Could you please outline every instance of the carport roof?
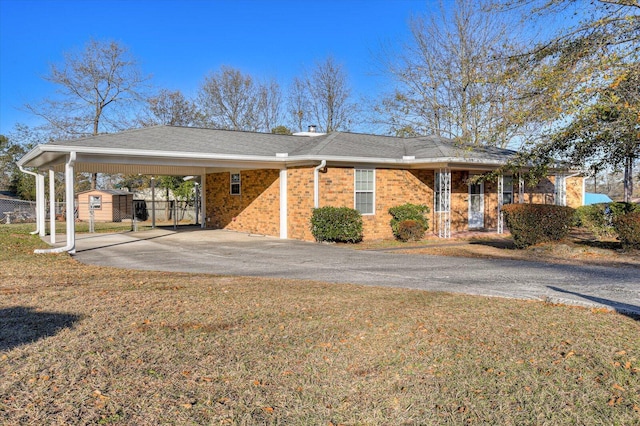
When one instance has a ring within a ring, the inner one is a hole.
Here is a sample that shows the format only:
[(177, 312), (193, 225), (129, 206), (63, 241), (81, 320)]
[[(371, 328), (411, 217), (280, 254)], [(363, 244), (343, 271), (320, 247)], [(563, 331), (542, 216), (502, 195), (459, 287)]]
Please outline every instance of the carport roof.
[(77, 156), (77, 167), (78, 171), (118, 173), (173, 174), (182, 175), (204, 173), (222, 169), (261, 168), (280, 168), (297, 165), (314, 164), (321, 160), (338, 164), (364, 164), (393, 167), (414, 168), (441, 165), (477, 165), (494, 167), (503, 164), (515, 151), (496, 148), (467, 148), (456, 145), (451, 140), (434, 136), (407, 138), (340, 132), (314, 136), (280, 135), (274, 134), (172, 126), (157, 126), (109, 134), (105, 134), (39, 145), (18, 161), (19, 166), (61, 169), (69, 153), (75, 152)]

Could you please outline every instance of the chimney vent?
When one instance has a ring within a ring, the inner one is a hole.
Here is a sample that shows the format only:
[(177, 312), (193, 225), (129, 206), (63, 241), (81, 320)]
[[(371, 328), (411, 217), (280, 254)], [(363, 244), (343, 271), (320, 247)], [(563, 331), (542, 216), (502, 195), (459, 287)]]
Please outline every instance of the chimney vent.
[(308, 128), (308, 132), (311, 133), (315, 133), (316, 131), (316, 127), (318, 126), (314, 125), (309, 125)]

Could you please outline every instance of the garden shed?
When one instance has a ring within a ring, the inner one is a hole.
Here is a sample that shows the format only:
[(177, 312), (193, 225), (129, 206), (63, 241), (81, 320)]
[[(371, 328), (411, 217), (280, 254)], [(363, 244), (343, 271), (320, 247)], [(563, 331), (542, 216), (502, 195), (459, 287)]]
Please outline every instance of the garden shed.
[(131, 219), (132, 215), (133, 201), (133, 193), (125, 191), (115, 190), (91, 190), (78, 193), (77, 199), (78, 219), (82, 221), (90, 221), (91, 213), (93, 209), (94, 221), (101, 222), (119, 222), (125, 219)]

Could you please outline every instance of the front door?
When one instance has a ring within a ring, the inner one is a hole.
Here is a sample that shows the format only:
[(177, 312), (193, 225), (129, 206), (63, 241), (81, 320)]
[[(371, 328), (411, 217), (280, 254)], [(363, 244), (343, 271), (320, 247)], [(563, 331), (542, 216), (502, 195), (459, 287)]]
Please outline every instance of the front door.
[(478, 183), (469, 183), (469, 209), (468, 214), (469, 220), (468, 229), (476, 229), (484, 227), (484, 185), (483, 181)]

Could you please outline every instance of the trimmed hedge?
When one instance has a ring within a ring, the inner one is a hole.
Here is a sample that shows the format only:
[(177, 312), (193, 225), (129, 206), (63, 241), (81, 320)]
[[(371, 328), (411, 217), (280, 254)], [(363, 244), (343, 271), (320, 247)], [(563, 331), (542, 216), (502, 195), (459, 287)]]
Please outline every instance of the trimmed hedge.
[(640, 211), (633, 212), (619, 215), (613, 219), (613, 226), (624, 249), (630, 250), (633, 249), (640, 249)]
[(404, 221), (410, 220), (416, 222), (422, 229), (422, 236), (418, 239), (420, 239), (424, 236), (424, 232), (428, 229), (428, 220), (424, 215), (430, 212), (429, 207), (423, 204), (419, 205), (408, 203), (390, 208), (388, 211), (392, 218), (390, 223), (394, 236), (398, 239), (404, 241), (408, 240), (402, 240), (399, 235), (399, 225)]
[(321, 207), (313, 210), (311, 221), (311, 231), (316, 241), (321, 242), (322, 241), (356, 243), (362, 241), (363, 237), (363, 225), (362, 216), (357, 210), (345, 207)]
[(397, 227), (397, 231), (396, 238), (401, 241), (405, 242), (410, 241), (419, 241), (424, 237), (425, 231), (423, 224), (417, 221), (411, 219), (400, 221)]
[(615, 235), (615, 230), (613, 226), (613, 221), (619, 216), (636, 211), (640, 211), (640, 206), (633, 203), (614, 202), (610, 203), (601, 203), (579, 207), (576, 209), (575, 222), (576, 226), (584, 227), (598, 236), (611, 236)]
[(517, 248), (523, 248), (543, 242), (548, 241), (558, 241), (565, 237), (568, 233), (573, 223), (574, 219), (575, 209), (564, 206), (537, 204), (510, 204), (503, 207), (503, 211), (505, 216), (505, 221), (511, 233)]

